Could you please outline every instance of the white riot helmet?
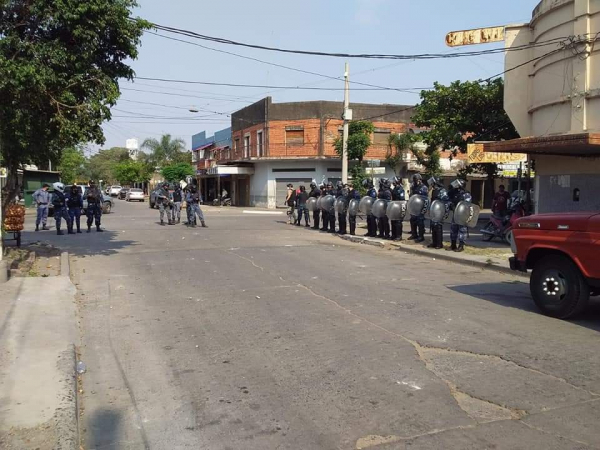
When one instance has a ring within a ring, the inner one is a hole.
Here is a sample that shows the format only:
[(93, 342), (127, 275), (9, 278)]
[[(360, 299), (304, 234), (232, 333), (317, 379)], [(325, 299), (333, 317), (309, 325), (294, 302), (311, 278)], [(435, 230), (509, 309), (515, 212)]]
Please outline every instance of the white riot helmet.
[(63, 183), (59, 182), (56, 182), (52, 184), (54, 190), (58, 191), (62, 193), (64, 193), (65, 189), (65, 185)]
[(460, 179), (455, 179), (451, 184), (451, 186), (455, 189), (463, 189), (466, 187), (466, 183), (464, 180)]

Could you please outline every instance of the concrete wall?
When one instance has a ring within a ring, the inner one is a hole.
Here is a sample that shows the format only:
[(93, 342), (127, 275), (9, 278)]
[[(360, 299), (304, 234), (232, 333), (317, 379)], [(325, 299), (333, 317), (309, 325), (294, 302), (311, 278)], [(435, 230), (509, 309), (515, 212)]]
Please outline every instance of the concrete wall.
[[(584, 158), (549, 156), (537, 156), (536, 161), (536, 213), (571, 211), (600, 211), (600, 158)], [(575, 189), (579, 189), (579, 202), (573, 200)]]

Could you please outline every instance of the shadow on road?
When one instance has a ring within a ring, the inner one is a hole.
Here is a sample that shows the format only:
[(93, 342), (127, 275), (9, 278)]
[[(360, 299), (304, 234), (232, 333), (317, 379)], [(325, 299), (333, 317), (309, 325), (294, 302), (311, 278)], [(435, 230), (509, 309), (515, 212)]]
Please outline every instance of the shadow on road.
[(122, 239), (122, 234), (118, 232), (106, 229), (103, 233), (99, 233), (94, 230), (89, 234), (84, 231), (82, 234), (69, 235), (65, 233), (65, 235), (59, 236), (53, 231), (38, 232), (28, 231), (23, 231), (23, 239), (24, 243), (32, 244), (36, 242), (45, 242), (63, 251), (67, 251), (72, 255), (81, 257), (101, 255), (107, 256), (118, 253), (119, 250), (127, 247), (140, 245), (136, 241)]
[(121, 421), (121, 415), (118, 411), (105, 409), (102, 409), (94, 412), (88, 421), (89, 425), (85, 439), (85, 448), (92, 449), (119, 449)]
[[(449, 286), (448, 288), (456, 292), (500, 305), (505, 307), (518, 309), (529, 312), (541, 314), (535, 305), (531, 297), (529, 290), (529, 285), (527, 282), (513, 281), (506, 281), (504, 282), (475, 284), (467, 285)], [(584, 313), (575, 319), (569, 320), (568, 322), (596, 331), (600, 331), (600, 299), (592, 297), (590, 300), (590, 304)]]

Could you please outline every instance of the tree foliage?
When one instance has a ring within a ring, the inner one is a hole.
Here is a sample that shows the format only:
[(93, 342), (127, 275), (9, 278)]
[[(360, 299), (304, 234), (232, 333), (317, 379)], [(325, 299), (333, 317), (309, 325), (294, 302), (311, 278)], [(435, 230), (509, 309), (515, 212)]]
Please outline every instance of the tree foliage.
[[(371, 136), (374, 131), (374, 126), (372, 122), (366, 121), (351, 121), (349, 124), (349, 132), (347, 152), (348, 152), (348, 160), (355, 160), (362, 161), (368, 149), (371, 145)], [(334, 146), (339, 156), (341, 157), (343, 152), (343, 139), (339, 136), (334, 142)]]
[(163, 167), (171, 164), (184, 163), (191, 164), (191, 153), (186, 151), (185, 143), (184, 139), (176, 138), (174, 140), (170, 134), (165, 134), (159, 140), (152, 138), (144, 140), (141, 147), (150, 151), (147, 157), (148, 161), (156, 167)]
[[(448, 87), (435, 82), (433, 90), (421, 92), (421, 102), (417, 107), (412, 119), (417, 126), (429, 128), (420, 135), (427, 146), (427, 150), (421, 155), (422, 162), (429, 171), (434, 172), (439, 171), (439, 149), (449, 150), (455, 153), (466, 152), (468, 144), (476, 140), (500, 140), (513, 139), (519, 136), (503, 108), (504, 86), (502, 79), (496, 79), (487, 83), (454, 81)], [(483, 169), (488, 172), (488, 168)]]
[(135, 0), (3, 0), (0, 16), (0, 153), (9, 170), (9, 186), (15, 187), (17, 169), (23, 163), (38, 163), (49, 160), (58, 161), (61, 150), (86, 142), (102, 143), (104, 139), (101, 123), (111, 118), (110, 107), (114, 105), (119, 95), (118, 79), (122, 78), (131, 79), (134, 75), (126, 60), (137, 58), (142, 31), (149, 26), (148, 22), (130, 19), (132, 9), (138, 5)]
[(106, 183), (114, 183), (118, 181), (117, 175), (115, 172), (115, 168), (118, 164), (131, 161), (128, 149), (120, 147), (114, 147), (109, 149), (101, 150), (90, 157), (86, 165), (88, 168), (88, 172), (91, 178), (95, 180), (102, 180)]
[(407, 153), (412, 150), (413, 144), (417, 138), (416, 135), (409, 133), (399, 134), (393, 133), (388, 137), (389, 147), (385, 160), (385, 163), (393, 170), (396, 175), (398, 175), (397, 170)]
[(64, 184), (72, 184), (76, 182), (82, 182), (87, 181), (88, 175), (86, 168), (86, 159), (82, 149), (78, 148), (68, 148), (63, 151), (60, 158), (58, 169), (61, 173), (61, 179)]
[(113, 173), (116, 179), (122, 184), (127, 184), (147, 182), (151, 177), (154, 169), (141, 161), (136, 161), (130, 160), (121, 162), (115, 165), (113, 169)]
[(166, 181), (173, 182), (184, 180), (187, 176), (191, 176), (195, 175), (195, 171), (191, 164), (185, 163), (177, 163), (175, 164), (169, 165), (162, 168), (161, 173)]

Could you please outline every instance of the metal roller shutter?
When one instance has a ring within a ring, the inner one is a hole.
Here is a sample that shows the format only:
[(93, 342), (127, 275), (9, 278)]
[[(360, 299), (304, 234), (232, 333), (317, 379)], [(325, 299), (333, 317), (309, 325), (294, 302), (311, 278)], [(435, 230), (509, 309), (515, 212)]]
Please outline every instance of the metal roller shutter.
[(308, 177), (306, 178), (276, 178), (276, 203), (277, 208), (283, 208), (286, 206), (284, 204), (287, 192), (287, 184), (292, 183), (294, 187), (294, 189), (298, 189), (299, 185), (304, 185), (308, 191), (310, 190), (309, 186), (313, 178)]

